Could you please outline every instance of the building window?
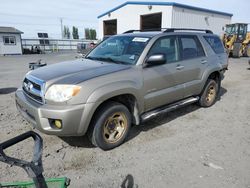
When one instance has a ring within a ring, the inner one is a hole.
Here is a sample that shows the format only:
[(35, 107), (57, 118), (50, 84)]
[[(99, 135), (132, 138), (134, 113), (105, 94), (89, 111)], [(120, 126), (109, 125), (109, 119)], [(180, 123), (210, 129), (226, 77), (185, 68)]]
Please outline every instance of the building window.
[(4, 45), (16, 45), (16, 40), (15, 36), (5, 36), (3, 37)]

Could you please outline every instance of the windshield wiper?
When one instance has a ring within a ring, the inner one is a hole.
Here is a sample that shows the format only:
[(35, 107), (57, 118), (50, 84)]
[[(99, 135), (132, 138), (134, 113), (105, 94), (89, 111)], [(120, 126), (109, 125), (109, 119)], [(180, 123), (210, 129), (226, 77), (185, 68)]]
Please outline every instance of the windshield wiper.
[(89, 57), (91, 56), (85, 58), (88, 59), (95, 60), (109, 62), (119, 64), (131, 64), (126, 62), (115, 60), (109, 57)]
[(102, 61), (106, 61), (113, 62), (115, 61), (111, 58), (99, 57), (93, 57), (89, 56), (87, 57), (86, 58), (86, 59), (97, 60)]

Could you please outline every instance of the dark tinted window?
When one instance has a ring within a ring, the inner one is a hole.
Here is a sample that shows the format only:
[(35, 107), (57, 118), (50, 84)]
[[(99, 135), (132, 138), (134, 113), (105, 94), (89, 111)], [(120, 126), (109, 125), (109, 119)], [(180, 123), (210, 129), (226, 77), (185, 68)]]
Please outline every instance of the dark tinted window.
[(205, 39), (209, 44), (216, 54), (223, 53), (224, 53), (224, 48), (221, 41), (218, 37), (214, 36), (204, 36)]
[(165, 55), (167, 59), (167, 63), (174, 62), (179, 60), (178, 50), (177, 39), (175, 36), (171, 36), (169, 37), (164, 37), (157, 40), (152, 47), (149, 52), (148, 56), (150, 56), (156, 54), (165, 54)]
[(200, 42), (196, 36), (181, 36), (180, 38), (181, 46), (180, 44), (181, 50), (181, 57), (183, 60), (188, 59), (190, 59), (205, 56), (205, 55), (204, 51)]

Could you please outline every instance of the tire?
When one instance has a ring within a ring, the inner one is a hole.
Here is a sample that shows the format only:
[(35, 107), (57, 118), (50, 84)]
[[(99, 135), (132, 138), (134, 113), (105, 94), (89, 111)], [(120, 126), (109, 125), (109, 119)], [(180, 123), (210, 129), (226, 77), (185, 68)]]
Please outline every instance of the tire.
[(241, 43), (235, 43), (233, 47), (232, 56), (236, 58), (238, 58), (242, 56), (241, 49), (242, 46)]
[(249, 43), (246, 47), (246, 48), (243, 54), (244, 57), (250, 57), (250, 45)]
[(129, 130), (131, 126), (131, 115), (127, 107), (120, 103), (114, 102), (109, 102), (105, 104), (95, 113), (93, 120), (90, 125), (90, 127), (88, 131), (88, 136), (93, 145), (94, 145), (104, 150), (109, 150), (114, 148), (122, 144), (126, 138), (128, 134)]
[(215, 103), (218, 96), (218, 95), (220, 88), (220, 84), (215, 81), (216, 80), (209, 79), (208, 80), (202, 93), (200, 96), (200, 98), (198, 102), (201, 107), (209, 107), (213, 105)]

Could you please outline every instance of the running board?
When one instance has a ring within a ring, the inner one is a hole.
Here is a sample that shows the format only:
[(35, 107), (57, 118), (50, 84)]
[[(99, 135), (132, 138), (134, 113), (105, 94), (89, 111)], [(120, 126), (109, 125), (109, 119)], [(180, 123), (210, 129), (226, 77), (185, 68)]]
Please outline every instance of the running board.
[(161, 107), (151, 111), (147, 112), (143, 114), (142, 113), (141, 120), (142, 122), (146, 121), (159, 115), (162, 114), (172, 111), (179, 108), (198, 101), (199, 99), (198, 95), (197, 97), (191, 97), (177, 102), (166, 106)]

